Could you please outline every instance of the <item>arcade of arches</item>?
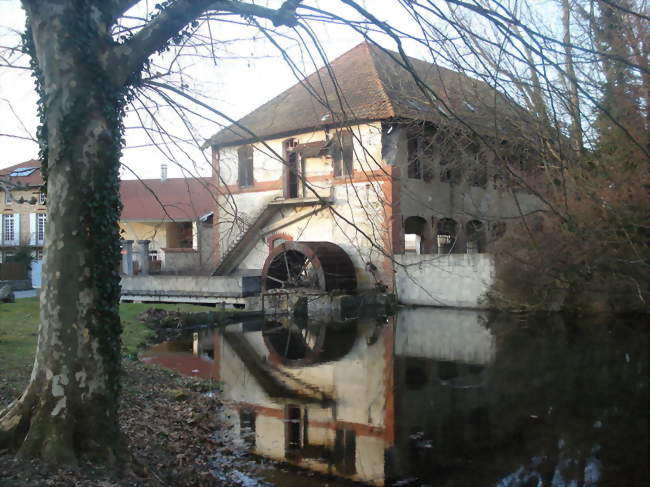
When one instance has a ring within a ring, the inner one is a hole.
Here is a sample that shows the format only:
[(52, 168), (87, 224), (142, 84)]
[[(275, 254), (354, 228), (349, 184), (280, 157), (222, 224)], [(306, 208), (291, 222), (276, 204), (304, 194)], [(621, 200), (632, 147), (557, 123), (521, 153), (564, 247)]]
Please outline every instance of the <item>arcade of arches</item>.
[(403, 248), (405, 253), (428, 254), (470, 254), (486, 252), (488, 247), (488, 230), (490, 234), (490, 242), (498, 238), (505, 232), (505, 224), (501, 222), (493, 222), (489, 226), (484, 222), (476, 219), (458, 220), (450, 218), (436, 218), (432, 217), (428, 220), (420, 216), (408, 216), (403, 223)]

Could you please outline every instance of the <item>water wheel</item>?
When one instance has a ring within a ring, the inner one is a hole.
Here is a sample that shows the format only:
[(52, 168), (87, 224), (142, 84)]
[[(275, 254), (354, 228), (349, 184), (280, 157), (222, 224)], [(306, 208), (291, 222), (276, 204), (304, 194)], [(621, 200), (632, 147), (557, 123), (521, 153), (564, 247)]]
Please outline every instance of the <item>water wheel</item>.
[(266, 260), (262, 272), (262, 290), (305, 288), (327, 292), (337, 290), (351, 292), (356, 291), (357, 286), (355, 268), (350, 258), (342, 248), (330, 242), (303, 242), (287, 241), (272, 249)]

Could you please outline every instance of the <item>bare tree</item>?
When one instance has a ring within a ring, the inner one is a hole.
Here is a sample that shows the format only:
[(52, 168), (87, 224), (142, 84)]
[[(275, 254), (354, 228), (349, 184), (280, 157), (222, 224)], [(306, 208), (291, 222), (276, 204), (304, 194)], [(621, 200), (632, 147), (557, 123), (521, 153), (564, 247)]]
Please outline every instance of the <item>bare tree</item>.
[[(435, 135), (459, 150), (492, 154), (496, 169), (518, 186), (537, 195), (547, 211), (557, 217), (563, 226), (573, 222), (566, 193), (573, 188), (565, 179), (566, 159), (561, 155), (568, 121), (576, 131), (580, 115), (603, 108), (590, 84), (574, 82), (586, 78), (586, 71), (571, 74), (564, 65), (564, 56), (612, 59), (612, 54), (575, 44), (569, 36), (555, 36), (520, 16), (517, 9), (502, 2), (467, 1), (395, 0), (413, 26), (408, 31), (383, 21), (361, 2), (341, 0), (325, 11), (317, 2), (290, 0), (274, 2), (276, 9), (238, 0), (172, 0), (158, 4), (155, 12), (138, 12), (139, 0), (22, 0), (28, 17), (25, 43), (40, 96), (40, 129), (41, 157), (47, 181), (49, 216), (46, 245), (38, 348), (31, 380), (22, 396), (0, 414), (0, 447), (55, 461), (74, 461), (83, 452), (108, 461), (120, 452), (120, 437), (117, 419), (120, 361), (119, 282), (119, 239), (117, 223), (120, 211), (118, 173), (123, 141), (125, 111), (130, 107), (150, 130), (152, 144), (163, 146), (197, 138), (188, 114), (201, 117), (220, 116), (219, 111), (185, 93), (188, 81), (179, 54), (219, 59), (214, 50), (220, 27), (233, 21), (257, 29), (282, 50), (282, 38), (306, 47), (307, 64), (318, 65), (325, 57), (310, 25), (319, 21), (345, 25), (372, 43), (392, 43), (399, 54), (390, 54), (399, 65), (410, 72), (423, 97), (446, 124)], [(432, 60), (481, 79), (499, 89), (491, 99), (508, 111), (488, 114), (493, 127), (508, 125), (507, 130), (480, 131), (466, 110), (460, 111), (446, 103), (447, 96), (423, 82), (406, 51), (407, 47), (426, 53)], [(534, 147), (532, 161), (539, 161), (561, 176), (557, 185), (552, 174), (551, 191), (540, 190), (536, 182), (512, 164), (512, 156), (522, 148)], [(187, 130), (182, 136), (172, 135), (156, 122), (160, 105), (172, 108)], [(638, 54), (636, 60), (616, 55), (617, 60), (647, 80), (647, 59)], [(384, 246), (372, 231), (360, 233), (383, 252)], [(527, 96), (540, 121), (518, 106)], [(647, 148), (628, 129), (629, 141), (647, 156)], [(305, 77), (298, 64), (282, 51), (298, 78)], [(319, 103), (331, 105), (333, 101), (319, 98), (320, 91), (307, 86)], [(503, 151), (504, 134), (520, 133)], [(626, 128), (617, 117), (605, 111), (604, 116), (613, 124)], [(560, 76), (569, 80), (568, 91), (556, 88)], [(345, 99), (337, 94), (337, 107), (345, 106)], [(575, 98), (576, 88), (583, 108), (579, 110)], [(229, 208), (237, 222), (237, 207)], [(474, 28), (478, 21), (489, 29)], [(558, 190), (564, 199), (554, 199)], [(207, 109), (199, 114), (197, 105)]]

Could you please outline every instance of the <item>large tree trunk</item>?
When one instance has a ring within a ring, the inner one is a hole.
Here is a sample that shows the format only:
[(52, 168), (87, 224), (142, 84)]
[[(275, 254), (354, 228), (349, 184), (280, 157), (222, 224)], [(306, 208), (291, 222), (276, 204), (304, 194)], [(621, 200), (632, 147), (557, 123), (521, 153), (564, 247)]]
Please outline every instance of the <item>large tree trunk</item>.
[(121, 94), (112, 88), (100, 65), (102, 55), (101, 28), (89, 23), (102, 21), (82, 2), (25, 2), (33, 39), (33, 53), (41, 72), (42, 101), (46, 116), (48, 216), (40, 316), (41, 321), (36, 357), (30, 383), (21, 397), (0, 414), (0, 449), (8, 447), (28, 456), (39, 456), (54, 461), (72, 462), (82, 453), (111, 460), (119, 449), (120, 439), (117, 417), (120, 366), (119, 271), (119, 191), (118, 172), (120, 149)]

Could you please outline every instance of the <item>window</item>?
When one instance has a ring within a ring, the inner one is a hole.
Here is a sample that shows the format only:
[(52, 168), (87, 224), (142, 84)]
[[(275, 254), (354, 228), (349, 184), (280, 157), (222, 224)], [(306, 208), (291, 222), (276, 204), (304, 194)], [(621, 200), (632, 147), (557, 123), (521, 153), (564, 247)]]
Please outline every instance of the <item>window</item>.
[(457, 250), (455, 248), (458, 225), (455, 220), (448, 218), (443, 218), (438, 222), (437, 229), (437, 236), (438, 254), (450, 254)]
[(288, 455), (293, 451), (300, 449), (302, 445), (301, 438), (302, 421), (301, 420), (301, 411), (298, 406), (288, 405), (286, 408), (286, 416), (285, 420), (286, 428), (286, 450)]
[(14, 214), (3, 214), (2, 217), (2, 227), (3, 231), (2, 236), (4, 242), (12, 244), (16, 240), (16, 236), (15, 221)]
[(38, 202), (41, 206), (42, 205), (46, 204), (46, 195), (42, 190), (39, 194)]
[(466, 235), (467, 239), (466, 252), (467, 254), (480, 253), (484, 253), (486, 249), (486, 245), (485, 226), (480, 220), (471, 220), (466, 225)]
[(335, 177), (343, 177), (353, 175), (354, 161), (353, 136), (350, 131), (337, 132), (332, 140), (330, 152), (333, 162), (333, 172)]
[(45, 228), (47, 219), (47, 215), (40, 212), (37, 216), (37, 224), (36, 235), (38, 243), (42, 243), (45, 239)]
[(419, 151), (419, 137), (415, 136), (410, 136), (407, 141), (408, 163), (408, 178), (415, 179), (422, 179), (423, 172), (422, 171), (422, 164), (421, 155)]
[(244, 442), (244, 443), (249, 449), (253, 449), (255, 447), (256, 425), (256, 413), (252, 410), (246, 409), (242, 409), (239, 411), (240, 423), (240, 436)]
[(431, 232), (427, 230), (427, 223), (424, 218), (417, 216), (410, 216), (404, 220), (405, 245), (404, 249), (405, 253), (417, 253), (415, 254), (427, 253), (428, 249), (426, 244), (430, 241), (430, 236)]
[(10, 191), (6, 190), (5, 193), (5, 204), (11, 204), (13, 201), (13, 197)]
[(355, 431), (351, 430), (337, 428), (335, 435), (334, 458), (336, 469), (341, 473), (345, 475), (351, 475), (356, 473), (356, 435)]
[(36, 167), (24, 167), (16, 169), (9, 174), (10, 177), (25, 177), (30, 175), (35, 172), (38, 168)]
[(253, 162), (253, 145), (246, 145), (240, 147), (238, 150), (238, 185), (241, 187), (246, 187), (254, 185)]

